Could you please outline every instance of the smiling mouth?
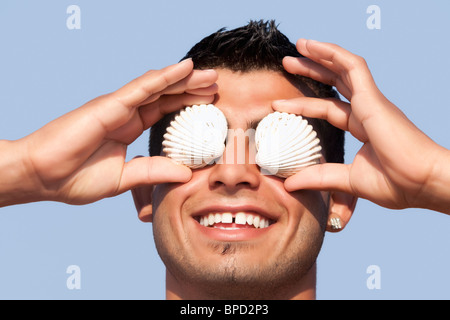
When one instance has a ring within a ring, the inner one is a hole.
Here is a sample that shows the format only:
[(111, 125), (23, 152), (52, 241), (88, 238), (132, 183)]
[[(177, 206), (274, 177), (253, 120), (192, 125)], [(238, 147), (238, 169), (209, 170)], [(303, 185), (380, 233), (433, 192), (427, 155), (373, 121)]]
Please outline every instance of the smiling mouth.
[(276, 221), (271, 220), (256, 213), (237, 212), (237, 213), (226, 212), (224, 213), (211, 213), (195, 217), (194, 218), (199, 224), (205, 227), (212, 228), (224, 230), (235, 230), (248, 228), (251, 229), (263, 229), (268, 227)]

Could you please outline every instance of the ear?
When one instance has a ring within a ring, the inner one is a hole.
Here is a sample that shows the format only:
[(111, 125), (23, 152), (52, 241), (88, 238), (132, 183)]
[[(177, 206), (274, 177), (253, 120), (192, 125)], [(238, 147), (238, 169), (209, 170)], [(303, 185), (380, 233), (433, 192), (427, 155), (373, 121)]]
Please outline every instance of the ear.
[[(352, 195), (340, 192), (331, 192), (330, 197), (329, 215), (328, 220), (327, 227), (327, 231), (332, 232), (337, 232), (342, 231), (349, 222), (355, 209), (358, 198)], [(340, 223), (340, 228), (332, 228), (331, 220), (338, 218)]]
[(148, 186), (143, 186), (135, 188), (131, 190), (136, 209), (137, 209), (139, 219), (143, 222), (152, 222), (152, 201), (153, 185), (146, 185)]

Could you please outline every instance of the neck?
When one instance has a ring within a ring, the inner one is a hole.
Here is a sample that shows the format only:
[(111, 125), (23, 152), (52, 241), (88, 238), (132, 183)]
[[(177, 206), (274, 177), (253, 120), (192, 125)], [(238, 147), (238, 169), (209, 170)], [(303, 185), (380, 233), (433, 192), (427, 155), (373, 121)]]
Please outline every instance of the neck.
[[(288, 287), (285, 287), (279, 290), (273, 290), (273, 295), (269, 297), (265, 297), (264, 299), (271, 300), (316, 300), (316, 263), (313, 266), (301, 280), (296, 283), (292, 284)], [(219, 299), (221, 297), (211, 296), (199, 287), (179, 280), (170, 273), (170, 271), (166, 270), (166, 300), (210, 300)], [(253, 299), (260, 299), (256, 295)]]

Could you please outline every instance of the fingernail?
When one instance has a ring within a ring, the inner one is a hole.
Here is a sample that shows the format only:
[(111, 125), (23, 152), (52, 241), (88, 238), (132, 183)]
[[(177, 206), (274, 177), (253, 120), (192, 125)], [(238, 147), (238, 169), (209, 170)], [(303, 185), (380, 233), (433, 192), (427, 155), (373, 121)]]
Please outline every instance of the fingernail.
[(282, 111), (287, 101), (288, 100), (277, 100), (272, 102), (272, 108), (276, 111)]
[(284, 99), (281, 99), (283, 100), (276, 100), (272, 102), (273, 107), (274, 106), (278, 106), (283, 104), (288, 100)]
[(202, 73), (216, 74), (217, 73), (216, 70), (212, 69), (200, 69), (199, 71)]
[(191, 179), (192, 175), (192, 170), (186, 166), (176, 161), (171, 158), (167, 157), (167, 159), (171, 161), (174, 165), (172, 173), (173, 173), (176, 178), (175, 180), (179, 182), (187, 182)]
[(305, 40), (310, 44), (314, 44), (319, 42), (319, 41), (311, 39), (307, 39), (309, 40)]
[(299, 45), (306, 47), (309, 43), (309, 45), (314, 44), (319, 42), (320, 41), (309, 39), (299, 39), (298, 44)]
[(180, 64), (183, 63), (184, 63), (188, 61), (192, 61), (192, 58), (188, 58), (186, 59), (185, 59), (179, 62)]

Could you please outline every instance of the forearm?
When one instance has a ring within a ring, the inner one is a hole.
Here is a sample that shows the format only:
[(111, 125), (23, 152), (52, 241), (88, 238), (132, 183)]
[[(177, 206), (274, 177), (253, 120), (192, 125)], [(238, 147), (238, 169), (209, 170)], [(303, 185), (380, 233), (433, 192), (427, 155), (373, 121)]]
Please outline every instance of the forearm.
[(423, 203), (421, 207), (445, 213), (450, 215), (450, 150), (443, 148), (439, 151), (439, 156), (436, 160), (431, 177), (428, 181), (421, 198)]
[(37, 187), (34, 185), (35, 183), (31, 177), (30, 171), (26, 164), (25, 158), (26, 151), (24, 145), (19, 141), (12, 141), (0, 140), (0, 207), (17, 204), (38, 201), (39, 199)]

